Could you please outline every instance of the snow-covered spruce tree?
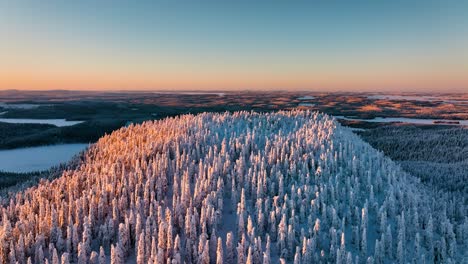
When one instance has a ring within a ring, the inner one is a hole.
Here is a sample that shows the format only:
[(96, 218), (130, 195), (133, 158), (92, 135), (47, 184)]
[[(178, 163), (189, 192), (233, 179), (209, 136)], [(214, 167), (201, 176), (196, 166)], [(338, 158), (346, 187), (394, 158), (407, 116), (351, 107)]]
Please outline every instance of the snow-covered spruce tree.
[(214, 114), (187, 115), (125, 127), (103, 137), (87, 151), (80, 166), (51, 181), (44, 180), (36, 186), (3, 198), (0, 216), (0, 258), (3, 262), (68, 263), (163, 263), (307, 263), (327, 262), (348, 263), (410, 263), (415, 257), (422, 262), (449, 261), (456, 263), (467, 257), (468, 218), (466, 210), (466, 198), (454, 195), (433, 196), (432, 191), (346, 128), (342, 127), (329, 116), (307, 111), (291, 111), (264, 114), (249, 112)]
[(216, 260), (216, 264), (223, 264), (224, 262), (223, 246), (222, 239), (220, 236), (217, 240)]

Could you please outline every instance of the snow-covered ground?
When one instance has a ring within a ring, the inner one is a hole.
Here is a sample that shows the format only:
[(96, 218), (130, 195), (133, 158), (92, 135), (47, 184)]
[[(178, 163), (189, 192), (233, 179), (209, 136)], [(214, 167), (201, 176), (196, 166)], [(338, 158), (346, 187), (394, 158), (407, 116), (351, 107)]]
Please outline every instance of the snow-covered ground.
[(468, 100), (444, 100), (445, 103), (460, 104), (468, 104)]
[(308, 103), (300, 103), (297, 105), (307, 107), (314, 107), (315, 105), (316, 104)]
[(296, 99), (301, 100), (312, 100), (316, 98), (313, 96), (303, 96)]
[[(452, 125), (468, 125), (468, 120), (456, 120), (434, 119), (427, 119), (407, 118), (401, 117), (397, 118), (393, 118), (377, 117), (372, 119), (368, 119), (350, 118), (343, 116), (335, 116), (335, 118), (339, 119), (359, 121), (372, 122), (384, 123), (399, 122), (403, 123), (420, 124), (432, 124), (445, 125), (443, 124)], [(448, 122), (459, 122), (458, 124), (452, 123), (453, 124), (446, 123)], [(446, 122), (444, 123), (434, 123), (436, 122)]]
[(217, 95), (221, 97), (225, 95), (227, 93), (221, 92), (195, 92), (197, 91), (191, 92), (183, 92), (177, 91), (171, 92), (167, 91), (169, 92), (158, 91), (160, 92), (153, 92), (156, 94), (172, 94), (189, 95)]
[(71, 126), (85, 122), (83, 121), (68, 121), (65, 119), (31, 119), (11, 118), (0, 118), (0, 122), (9, 123), (14, 123), (35, 124), (49, 124), (54, 125), (59, 127), (70, 126)]
[(2, 108), (9, 109), (32, 109), (37, 108), (41, 106), (45, 106), (47, 105), (35, 104), (14, 104), (4, 103), (0, 103), (0, 107)]
[(348, 127), (348, 128), (352, 131), (364, 131), (367, 130), (362, 128)]
[(15, 172), (21, 173), (46, 170), (53, 166), (55, 166), (68, 161), (75, 155), (86, 148), (89, 144), (65, 144), (61, 145), (43, 146), (37, 147), (23, 148), (7, 150), (0, 150), (0, 171)]

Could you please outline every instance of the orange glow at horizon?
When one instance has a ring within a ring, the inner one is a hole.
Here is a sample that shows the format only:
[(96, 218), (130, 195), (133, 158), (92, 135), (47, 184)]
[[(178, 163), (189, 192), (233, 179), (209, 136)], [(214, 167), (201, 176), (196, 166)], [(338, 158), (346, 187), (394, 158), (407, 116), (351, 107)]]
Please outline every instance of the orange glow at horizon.
[(417, 91), (468, 92), (468, 5), (453, 1), (429, 4), (422, 0), (412, 4), (388, 1), (371, 1), (363, 5), (334, 3), (329, 1), (307, 1), (293, 4), (286, 1), (220, 1), (197, 3), (190, 1), (145, 1), (138, 3), (131, 1), (44, 1), (10, 1), (0, 6), (0, 34), (5, 40), (0, 42), (0, 89), (45, 90), (58, 89), (81, 90), (306, 90), (327, 91)]
[(449, 74), (421, 73), (417, 74), (400, 72), (387, 73), (383, 72), (374, 72), (366, 75), (358, 72), (342, 73), (319, 72), (315, 74), (302, 74), (284, 76), (275, 74), (253, 73), (248, 75), (241, 73), (229, 73), (223, 72), (199, 74), (200, 73), (181, 72), (180, 74), (168, 72), (161, 74), (142, 74), (115, 72), (100, 73), (96, 72), (60, 72), (54, 73), (44, 69), (36, 71), (22, 72), (3, 71), (4, 75), (0, 75), (0, 90), (12, 89), (27, 90), (49, 90), (58, 89), (81, 90), (243, 90), (247, 89), (268, 90), (307, 90), (330, 91), (371, 91), (382, 90), (405, 91), (446, 91), (447, 87), (456, 92), (468, 92), (468, 78), (461, 73), (453, 72)]

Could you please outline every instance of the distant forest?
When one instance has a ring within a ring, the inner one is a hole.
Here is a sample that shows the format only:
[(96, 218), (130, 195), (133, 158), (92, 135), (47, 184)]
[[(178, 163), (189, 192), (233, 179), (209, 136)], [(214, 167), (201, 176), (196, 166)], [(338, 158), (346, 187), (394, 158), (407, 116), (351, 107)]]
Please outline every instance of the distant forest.
[(405, 170), (422, 179), (421, 180), (441, 189), (451, 191), (468, 191), (468, 187), (464, 183), (468, 182), (468, 129), (462, 127), (444, 126), (419, 126), (410, 125), (406, 126), (387, 126), (365, 131), (360, 133), (361, 137), (375, 148), (380, 150), (395, 161), (398, 161)]
[(103, 120), (101, 121), (88, 121), (73, 126), (61, 127), (57, 127), (53, 125), (43, 124), (16, 124), (0, 122), (0, 149), (10, 149), (22, 147), (27, 147), (58, 144), (65, 143), (73, 143), (80, 142), (84, 143), (95, 142), (103, 135), (119, 128), (125, 125), (125, 120)]

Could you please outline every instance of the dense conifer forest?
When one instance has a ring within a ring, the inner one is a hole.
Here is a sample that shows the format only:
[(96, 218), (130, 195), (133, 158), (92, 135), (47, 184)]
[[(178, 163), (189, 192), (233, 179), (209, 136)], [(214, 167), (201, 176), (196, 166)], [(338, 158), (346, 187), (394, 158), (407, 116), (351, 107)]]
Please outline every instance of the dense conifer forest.
[(102, 138), (88, 149), (76, 168), (66, 170), (56, 179), (44, 180), (32, 187), (14, 192), (3, 199), (0, 226), (0, 258), (2, 263), (139, 263), (218, 263), (279, 263), (447, 263), (461, 263), (467, 258), (468, 222), (465, 199), (467, 193), (455, 192), (451, 195), (439, 196), (418, 178), (407, 173), (398, 165), (329, 116), (309, 111), (282, 111), (275, 113), (238, 112), (234, 113), (186, 115), (124, 127)]
[(418, 176), (424, 182), (437, 189), (450, 192), (460, 192), (465, 194), (465, 204), (468, 204), (468, 185), (466, 184), (468, 181), (468, 129), (464, 127), (438, 126), (423, 126), (405, 125), (403, 126), (386, 126), (371, 130), (367, 130), (359, 133), (361, 137), (375, 148), (383, 151), (385, 155), (398, 162), (405, 170), (413, 175)]

